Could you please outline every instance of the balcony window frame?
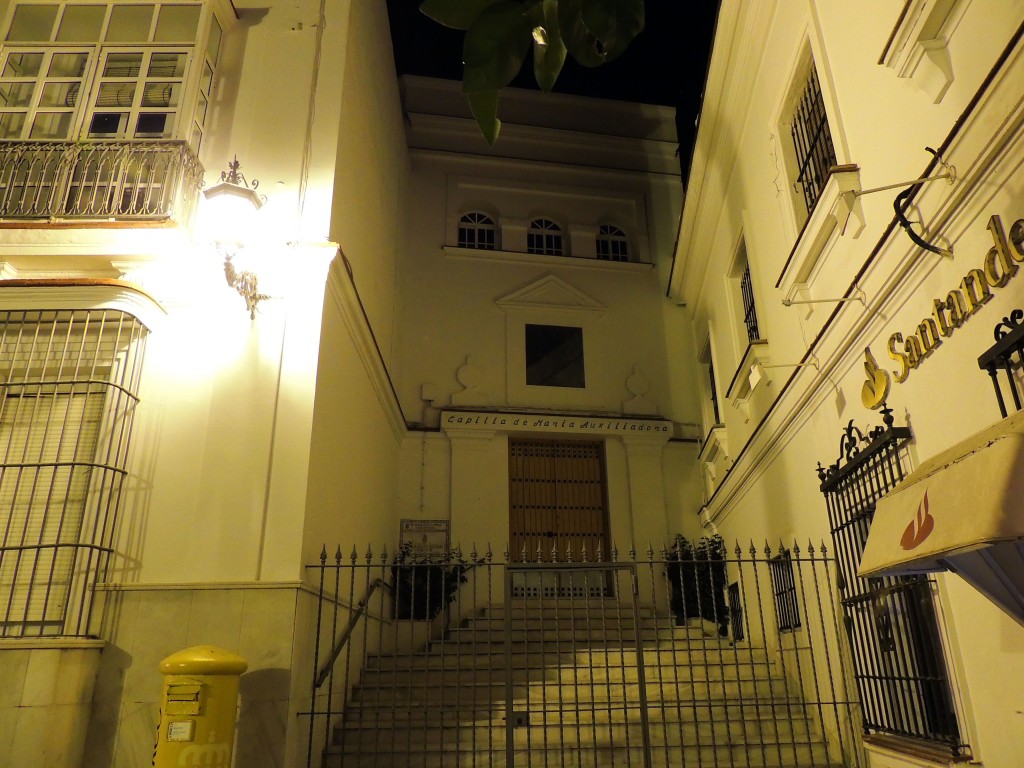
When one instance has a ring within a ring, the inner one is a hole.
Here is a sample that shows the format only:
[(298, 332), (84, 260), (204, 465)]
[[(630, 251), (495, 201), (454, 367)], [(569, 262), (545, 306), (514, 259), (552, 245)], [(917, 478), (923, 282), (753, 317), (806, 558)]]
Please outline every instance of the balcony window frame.
[[(0, 108), (0, 126), (6, 115), (23, 115), (15, 136), (12, 129), (2, 139), (13, 141), (87, 141), (187, 140), (197, 154), (200, 150), (217, 64), (223, 41), (224, 28), (211, 2), (195, 3), (139, 3), (139, 7), (153, 7), (147, 39), (129, 42), (105, 40), (116, 3), (43, 2), (20, 5), (53, 5), (57, 10), (48, 40), (7, 40), (19, 3), (14, 3), (4, 23), (0, 51), (0, 80), (12, 83), (35, 83), (28, 103)], [(144, 68), (133, 78), (137, 83), (132, 103), (113, 109), (97, 106), (101, 86), (130, 80), (104, 78), (103, 63), (111, 54), (140, 52)], [(43, 53), (45, 63), (60, 53), (86, 53), (86, 60), (77, 76), (48, 77), (46, 72), (38, 72), (31, 78), (3, 77), (9, 57), (16, 54)], [(66, 10), (90, 5), (106, 9), (97, 39), (70, 42), (57, 39)], [(178, 6), (199, 9), (196, 30), (191, 40), (157, 40), (162, 10)], [(49, 107), (41, 102), (47, 82), (56, 83), (77, 81), (76, 98), (72, 109)], [(181, 90), (174, 106), (145, 105), (147, 79), (151, 85), (168, 81)], [(149, 73), (153, 57), (162, 53), (182, 53), (186, 56), (180, 74), (170, 77)], [(31, 135), (40, 114), (68, 112), (72, 115), (63, 131)], [(119, 121), (118, 129), (101, 135), (91, 130), (97, 114), (122, 114), (128, 117)], [(146, 114), (167, 114), (171, 122), (160, 133), (140, 131), (139, 118)]]

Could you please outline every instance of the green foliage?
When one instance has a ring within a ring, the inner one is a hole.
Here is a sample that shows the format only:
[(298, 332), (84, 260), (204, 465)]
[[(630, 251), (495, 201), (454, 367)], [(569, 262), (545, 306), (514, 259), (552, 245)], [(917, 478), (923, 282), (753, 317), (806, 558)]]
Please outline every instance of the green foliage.
[(724, 540), (719, 536), (703, 537), (695, 544), (678, 534), (671, 551), (667, 553), (666, 573), (670, 589), (670, 607), (679, 625), (691, 618), (700, 618), (717, 624), (720, 636), (728, 635), (729, 614), (725, 598), (727, 579), (726, 551)]
[(644, 27), (644, 0), (423, 0), (419, 10), (440, 24), (465, 31), (463, 50), (463, 86), (475, 118), (488, 143), (493, 144), (501, 128), (497, 116), (498, 94), (520, 71), (532, 46), (534, 76), (544, 93), (553, 89), (568, 54), (584, 66), (595, 67), (617, 58)]
[(415, 553), (409, 543), (402, 545), (395, 555), (391, 566), (395, 605), (395, 618), (399, 620), (429, 620), (434, 618), (456, 599), (459, 587), (467, 581), (466, 573), (483, 560), (467, 561), (459, 550), (451, 550), (440, 556), (426, 556)]

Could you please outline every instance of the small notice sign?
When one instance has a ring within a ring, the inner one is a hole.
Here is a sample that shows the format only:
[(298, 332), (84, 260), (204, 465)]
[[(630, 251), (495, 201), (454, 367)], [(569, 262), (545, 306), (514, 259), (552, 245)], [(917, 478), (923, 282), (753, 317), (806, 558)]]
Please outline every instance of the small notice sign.
[(187, 721), (177, 721), (169, 722), (167, 726), (167, 742), (189, 742), (193, 740), (194, 736), (194, 721), (189, 720)]
[(400, 523), (400, 544), (404, 546), (408, 545), (414, 554), (424, 556), (441, 556), (447, 553), (450, 547), (449, 532), (449, 520), (430, 520), (402, 519)]

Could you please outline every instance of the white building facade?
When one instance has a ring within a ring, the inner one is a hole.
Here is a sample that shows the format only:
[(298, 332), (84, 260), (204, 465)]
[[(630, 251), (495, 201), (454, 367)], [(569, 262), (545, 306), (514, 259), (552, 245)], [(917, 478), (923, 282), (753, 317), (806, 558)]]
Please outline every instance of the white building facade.
[[(722, 7), (669, 293), (692, 309), (705, 403), (701, 464), (707, 501), (701, 518), (726, 538), (833, 541), (840, 564), (840, 591), (865, 717), (867, 755), (872, 766), (946, 765), (953, 750), (984, 765), (1014, 766), (1021, 751), (1019, 696), (1024, 632), (1019, 624), (952, 573), (932, 576), (914, 603), (896, 604), (855, 575), (877, 500), (912, 469), (1002, 419), (992, 380), (977, 360), (1013, 326), (1024, 297), (1019, 277), (1022, 198), (1014, 177), (1020, 164), (1021, 4), (1009, 2), (870, 4), (726, 2)], [(876, 683), (895, 670), (921, 669), (918, 640), (925, 633), (936, 641), (931, 673), (945, 679), (941, 691)], [(904, 456), (879, 474), (861, 475), (863, 454), (892, 429), (859, 439), (883, 423), (884, 402)], [(980, 527), (989, 507), (976, 496), (955, 512), (966, 530), (974, 514)], [(920, 523), (907, 519), (903, 550), (932, 530), (925, 505)], [(864, 482), (852, 496), (837, 495), (835, 483), (846, 471)], [(1011, 517), (1020, 517), (1019, 502), (1005, 501)], [(889, 597), (904, 587), (885, 581)]]

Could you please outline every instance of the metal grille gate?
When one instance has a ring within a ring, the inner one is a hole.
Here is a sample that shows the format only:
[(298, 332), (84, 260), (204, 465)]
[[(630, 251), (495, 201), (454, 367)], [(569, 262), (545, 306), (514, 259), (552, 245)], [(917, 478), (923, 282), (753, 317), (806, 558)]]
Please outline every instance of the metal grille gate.
[(894, 488), (906, 476), (900, 450), (911, 437), (910, 428), (893, 426), (892, 410), (883, 409), (884, 424), (865, 435), (850, 422), (843, 436), (840, 459), (826, 469), (819, 466), (821, 490), (825, 496), (838, 560), (838, 584), (853, 657), (854, 673), (862, 702), (864, 731), (907, 736), (946, 745), (957, 755), (964, 750), (953, 704), (932, 595), (933, 581), (927, 576), (860, 578), (857, 573), (878, 499)]
[[(786, 564), (793, 570), (782, 611), (772, 586), (779, 550), (746, 546), (727, 551), (720, 540), (703, 540), (694, 545), (678, 539), (669, 547), (620, 555), (613, 546), (602, 563), (572, 551), (560, 552), (559, 562), (512, 562), (511, 554), (460, 550), (419, 562), (369, 549), (336, 554), (330, 565), (326, 551), (310, 573), (319, 601), (313, 653), (314, 684), (310, 701), (307, 764), (319, 768), (854, 768), (865, 765), (854, 732), (861, 719), (845, 685), (844, 659), (838, 650), (839, 623), (833, 596), (835, 560), (825, 547), (787, 547)], [(554, 569), (567, 589), (560, 598), (517, 593), (513, 587), (525, 574)], [(596, 597), (594, 584), (612, 587)]]

